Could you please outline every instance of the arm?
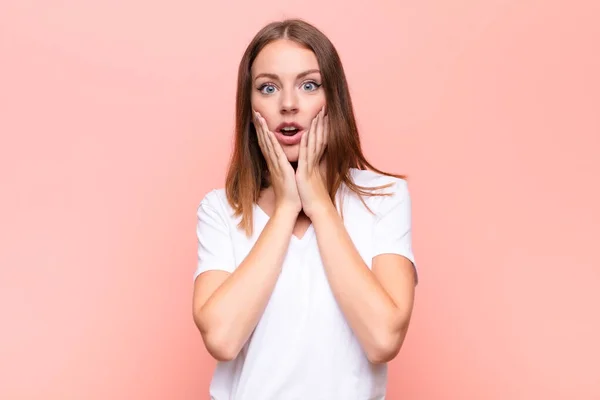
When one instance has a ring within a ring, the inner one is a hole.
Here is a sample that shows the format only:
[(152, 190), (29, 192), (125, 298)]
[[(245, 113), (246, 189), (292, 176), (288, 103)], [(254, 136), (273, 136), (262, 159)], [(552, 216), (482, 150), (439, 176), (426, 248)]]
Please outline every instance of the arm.
[[(412, 262), (403, 255), (392, 253), (391, 246), (374, 257), (371, 270), (363, 261), (346, 230), (342, 220), (333, 204), (329, 202), (316, 210), (312, 219), (325, 271), (336, 300), (371, 362), (376, 363), (388, 362), (398, 354), (404, 340), (410, 321), (414, 300), (415, 272)], [(389, 232), (388, 237), (394, 237), (394, 232)], [(396, 229), (403, 230), (401, 222)], [(394, 225), (387, 221), (387, 226)], [(402, 236), (401, 231), (397, 236)]]
[[(279, 275), (285, 254), (287, 250), (297, 216), (297, 212), (278, 209), (270, 219), (260, 235), (256, 243), (242, 263), (232, 273), (221, 271), (207, 271), (199, 275), (195, 282), (193, 300), (193, 310), (194, 320), (202, 335), (206, 347), (210, 354), (218, 360), (231, 360), (235, 358), (248, 339), (262, 315)], [(225, 235), (219, 240), (229, 240)]]
[(373, 233), (373, 257), (371, 270), (365, 263), (355, 247), (330, 197), (325, 184), (325, 176), (321, 161), (321, 157), (328, 141), (328, 120), (323, 109), (315, 119), (308, 134), (303, 135), (300, 145), (298, 168), (296, 172), (299, 193), (304, 211), (312, 221), (325, 271), (331, 288), (340, 308), (370, 361), (374, 363), (383, 363), (393, 359), (400, 349), (407, 331), (412, 310), (416, 277), (412, 262), (411, 235), (410, 200), (404, 181), (396, 183), (394, 195), (381, 201)]

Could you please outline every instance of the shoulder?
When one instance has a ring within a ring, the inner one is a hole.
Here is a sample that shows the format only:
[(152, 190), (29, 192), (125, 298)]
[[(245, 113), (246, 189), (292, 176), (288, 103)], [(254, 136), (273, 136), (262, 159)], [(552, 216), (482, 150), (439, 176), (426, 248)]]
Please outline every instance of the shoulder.
[(409, 189), (407, 181), (405, 179), (378, 173), (374, 171), (366, 170), (351, 169), (351, 173), (352, 181), (358, 186), (372, 189), (373, 193), (389, 194), (386, 196), (368, 196), (373, 199), (378, 198), (392, 198), (398, 200), (409, 198)]
[(208, 190), (200, 200), (200, 205), (206, 205), (215, 207), (220, 205), (223, 201), (227, 202), (226, 198), (225, 189), (223, 188), (213, 188)]
[(208, 212), (220, 214), (222, 217), (226, 217), (232, 215), (232, 210), (228, 203), (226, 195), (224, 188), (213, 188), (207, 192), (201, 199), (197, 209), (198, 213), (204, 212)]
[(361, 170), (353, 168), (350, 171), (353, 182), (359, 186), (374, 187), (391, 184), (398, 187), (406, 187), (407, 183), (405, 179), (395, 177), (379, 173), (374, 171), (368, 170)]
[(354, 209), (363, 209), (365, 204), (370, 210), (378, 219), (392, 212), (397, 212), (410, 213), (411, 205), (411, 201), (408, 184), (405, 179), (387, 175), (368, 170), (351, 169), (351, 177), (354, 184), (369, 191), (372, 195), (363, 195), (361, 200), (356, 193), (350, 192), (350, 201), (360, 207)]

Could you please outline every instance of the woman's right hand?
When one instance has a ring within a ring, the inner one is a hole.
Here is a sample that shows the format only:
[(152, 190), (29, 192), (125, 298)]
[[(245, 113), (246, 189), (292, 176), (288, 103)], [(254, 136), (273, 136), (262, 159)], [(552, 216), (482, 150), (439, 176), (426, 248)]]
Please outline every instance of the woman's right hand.
[(258, 112), (254, 111), (254, 124), (256, 129), (259, 145), (265, 158), (269, 171), (271, 184), (273, 188), (275, 196), (275, 210), (288, 209), (298, 213), (302, 210), (302, 206), (296, 182), (294, 170), (287, 158), (280, 144), (277, 140), (273, 132), (269, 130), (265, 120)]

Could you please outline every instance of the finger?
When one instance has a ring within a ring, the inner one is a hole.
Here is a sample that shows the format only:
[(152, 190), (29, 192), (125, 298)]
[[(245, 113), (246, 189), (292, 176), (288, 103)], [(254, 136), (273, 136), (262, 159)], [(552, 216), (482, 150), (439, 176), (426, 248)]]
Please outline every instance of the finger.
[(261, 117), (260, 113), (254, 110), (252, 112), (252, 119), (254, 124), (257, 129), (262, 128), (260, 124), (260, 122), (259, 118)]
[(283, 161), (287, 161), (287, 158), (280, 143), (278, 141), (273, 132), (269, 131), (268, 132), (268, 137), (271, 143), (271, 145), (273, 149), (273, 153), (275, 157), (275, 160), (279, 163)]
[(267, 149), (265, 145), (263, 136), (262, 132), (262, 128), (260, 122), (258, 118), (258, 113), (254, 111), (253, 113), (253, 117), (254, 125), (258, 142), (262, 152), (265, 157), (267, 157), (266, 153)]
[(317, 125), (317, 129), (316, 133), (317, 133), (315, 142), (315, 153), (316, 157), (318, 157), (316, 161), (318, 163), (322, 154), (323, 147), (324, 123), (324, 118), (325, 120), (324, 111), (324, 107), (320, 112), (319, 116), (319, 120)]
[(260, 115), (257, 115), (256, 123), (257, 127), (257, 134), (259, 141), (265, 160), (267, 164), (268, 168), (272, 168), (273, 163), (272, 158), (269, 142), (265, 129), (264, 124), (262, 123)]
[(317, 144), (318, 142), (318, 137), (319, 129), (321, 122), (321, 117), (322, 109), (317, 115), (314, 120), (314, 124), (311, 130), (311, 136), (309, 142), (309, 153), (312, 157), (311, 164), (315, 162), (315, 157), (318, 150)]
[(298, 167), (301, 168), (306, 168), (308, 161), (307, 155), (308, 151), (308, 141), (310, 133), (310, 130), (304, 132), (301, 138), (300, 146), (299, 151), (299, 158)]
[(267, 154), (268, 160), (272, 167), (278, 168), (277, 158), (275, 154), (275, 150), (274, 149), (273, 144), (270, 138), (270, 132), (265, 119), (259, 116), (259, 120), (261, 127), (263, 141), (267, 150)]
[(269, 130), (268, 126), (265, 119), (261, 117), (261, 125), (263, 132), (263, 139), (265, 142), (271, 156), (274, 161), (277, 161), (280, 156), (284, 155), (283, 150), (281, 146), (277, 140), (273, 132)]
[(322, 140), (320, 153), (321, 157), (325, 153), (325, 149), (326, 149), (328, 145), (329, 135), (329, 118), (326, 114), (323, 117), (323, 123)]
[(315, 136), (318, 119), (318, 115), (312, 120), (310, 129), (308, 133), (306, 148), (307, 157), (306, 162), (307, 160), (307, 165), (312, 166), (314, 162), (314, 150)]

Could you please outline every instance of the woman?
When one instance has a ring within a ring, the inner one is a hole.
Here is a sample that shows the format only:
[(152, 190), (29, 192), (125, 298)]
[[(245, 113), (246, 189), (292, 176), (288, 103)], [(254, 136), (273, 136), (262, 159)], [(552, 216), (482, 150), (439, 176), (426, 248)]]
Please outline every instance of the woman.
[(343, 67), (334, 46), (317, 28), (300, 20), (289, 20), (269, 24), (256, 34), (240, 62), (237, 93), (235, 146), (225, 188), (212, 190), (203, 198), (198, 209), (198, 265), (194, 277), (193, 316), (209, 353), (219, 361), (210, 387), (211, 399), (222, 400), (316, 399), (339, 400), (385, 399), (387, 364), (398, 353), (408, 329), (417, 279), (411, 243), (410, 197), (404, 177), (386, 174), (371, 166), (363, 156)]

